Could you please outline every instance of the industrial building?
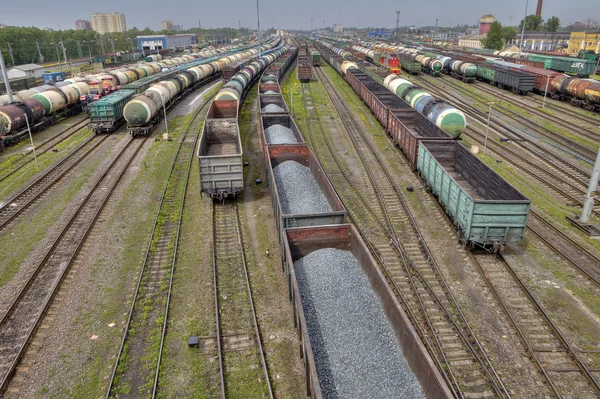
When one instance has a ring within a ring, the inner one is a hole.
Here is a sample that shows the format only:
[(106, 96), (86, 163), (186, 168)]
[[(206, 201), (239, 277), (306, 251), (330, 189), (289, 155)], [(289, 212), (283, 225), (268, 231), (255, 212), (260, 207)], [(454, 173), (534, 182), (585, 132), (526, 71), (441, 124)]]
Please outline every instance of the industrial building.
[[(525, 32), (523, 39), (523, 49), (543, 51), (563, 51), (568, 47), (570, 34), (567, 32)], [(519, 47), (521, 35), (519, 35), (509, 43)]]
[(7, 74), (9, 79), (21, 78), (26, 77), (30, 77), (41, 78), (45, 67), (35, 64), (23, 64), (7, 69)]
[(341, 24), (334, 24), (333, 27), (333, 32), (336, 33), (342, 33), (343, 31), (343, 25)]
[(600, 54), (600, 32), (571, 32), (568, 43), (568, 48), (567, 52), (570, 54), (578, 54), (581, 50), (588, 51), (592, 51), (596, 53), (596, 54)]
[(126, 25), (125, 14), (116, 12), (114, 13), (96, 13), (92, 14), (90, 19), (92, 30), (101, 34), (117, 32), (124, 32), (127, 30)]
[(478, 48), (482, 48), (482, 42), (481, 42), (485, 37), (485, 35), (471, 35), (469, 36), (465, 36), (458, 39), (458, 45), (463, 47)]
[(174, 35), (157, 35), (137, 36), (137, 44), (138, 50), (148, 50), (152, 51), (180, 47), (186, 47), (198, 43), (196, 34), (176, 34)]
[(75, 23), (76, 30), (82, 30), (91, 31), (91, 22), (88, 20), (76, 20)]
[(479, 29), (479, 35), (486, 35), (489, 30), (491, 26), (494, 22), (495, 21), (495, 17), (494, 16), (490, 14), (486, 14), (480, 18)]
[(174, 30), (174, 27), (173, 20), (165, 20), (161, 21), (161, 30), (165, 30), (170, 31)]

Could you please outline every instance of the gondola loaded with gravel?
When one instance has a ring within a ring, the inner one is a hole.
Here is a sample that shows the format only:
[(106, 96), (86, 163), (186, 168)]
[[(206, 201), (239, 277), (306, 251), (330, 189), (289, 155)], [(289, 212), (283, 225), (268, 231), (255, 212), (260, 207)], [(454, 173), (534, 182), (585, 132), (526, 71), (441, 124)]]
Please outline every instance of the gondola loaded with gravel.
[(278, 146), (268, 146), (264, 149), (268, 152), (269, 162), (268, 179), (277, 226), (281, 239), (284, 229), (292, 227), (314, 226), (346, 223), (347, 212), (321, 166), (308, 147), (304, 145), (282, 145)]
[(448, 398), (452, 396), (441, 375), (433, 363), (361, 237), (352, 225), (344, 225), (309, 227), (286, 229), (284, 237), (284, 264), (289, 280), (290, 296), (294, 309), (296, 323), (302, 345), (302, 354), (307, 374), (307, 394), (313, 398)]

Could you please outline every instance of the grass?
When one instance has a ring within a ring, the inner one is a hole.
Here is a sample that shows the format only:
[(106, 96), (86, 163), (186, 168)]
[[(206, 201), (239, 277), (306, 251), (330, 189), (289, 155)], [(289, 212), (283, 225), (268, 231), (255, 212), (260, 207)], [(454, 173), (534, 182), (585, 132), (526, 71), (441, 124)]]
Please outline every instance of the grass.
[[(37, 157), (39, 166), (36, 166), (35, 162), (31, 162), (20, 170), (2, 182), (0, 189), (0, 196), (5, 197), (12, 196), (18, 188), (23, 186), (25, 182), (31, 181), (35, 175), (53, 165), (66, 156), (64, 152), (70, 152), (92, 135), (91, 131), (87, 129), (83, 129), (56, 146), (57, 152), (49, 151)], [(11, 170), (10, 163), (17, 157), (21, 156), (15, 155), (4, 160), (0, 165), (0, 170), (9, 172)], [(26, 156), (33, 157), (33, 153)], [(21, 164), (18, 161), (17, 165)]]

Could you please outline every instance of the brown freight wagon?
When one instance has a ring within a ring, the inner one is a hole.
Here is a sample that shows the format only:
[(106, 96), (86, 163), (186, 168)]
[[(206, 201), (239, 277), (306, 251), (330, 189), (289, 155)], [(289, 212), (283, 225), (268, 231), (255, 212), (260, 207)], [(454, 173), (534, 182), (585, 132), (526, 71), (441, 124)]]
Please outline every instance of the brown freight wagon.
[[(281, 94), (275, 94), (271, 95), (263, 95), (259, 97), (260, 113), (263, 114), (288, 114), (289, 110)], [(268, 112), (263, 110), (270, 105), (274, 105), (278, 106), (281, 110), (276, 112)]]
[(314, 251), (326, 248), (334, 248), (350, 251), (358, 261), (362, 270), (369, 280), (372, 289), (382, 304), (383, 311), (413, 372), (418, 380), (427, 398), (452, 398), (453, 396), (440, 372), (436, 366), (379, 268), (369, 249), (354, 226), (349, 224), (296, 228), (285, 229), (282, 243), (283, 247), (284, 270), (288, 278), (289, 293), (293, 308), (295, 325), (300, 339), (300, 355), (304, 363), (306, 380), (306, 394), (314, 399), (322, 399), (322, 392), (303, 308), (301, 294), (293, 263)]
[[(271, 82), (267, 83), (260, 83), (259, 86), (258, 91), (259, 89), (259, 95), (281, 94), (281, 90), (279, 84), (274, 82)], [(272, 93), (266, 93), (268, 92), (274, 92)]]
[[(260, 119), (261, 123), (260, 127), (262, 148), (263, 148), (263, 154), (266, 168), (268, 171), (269, 165), (269, 156), (267, 148), (270, 146), (293, 145), (306, 145), (297, 125), (294, 120), (289, 114), (283, 115), (275, 115), (263, 114)], [(296, 144), (274, 144), (268, 140), (264, 130), (276, 124), (286, 127), (292, 130), (294, 136), (297, 142)]]
[(412, 170), (416, 170), (419, 144), (422, 141), (448, 141), (453, 140), (453, 138), (423, 115), (417, 111), (411, 108), (391, 111), (388, 113), (387, 134), (391, 137), (393, 142), (399, 147), (406, 156), (408, 160)]
[(387, 129), (388, 119), (388, 113), (392, 111), (410, 108), (410, 106), (404, 101), (394, 94), (393, 94), (386, 90), (386, 93), (375, 93), (373, 97), (372, 107), (371, 110), (383, 127)]
[(558, 76), (564, 74), (552, 70), (542, 69), (544, 68), (530, 67), (529, 66), (520, 69), (520, 70), (534, 75), (535, 77), (534, 85), (533, 90), (537, 92), (543, 94), (546, 90), (546, 86), (549, 92), (553, 92), (552, 83), (553, 79)]

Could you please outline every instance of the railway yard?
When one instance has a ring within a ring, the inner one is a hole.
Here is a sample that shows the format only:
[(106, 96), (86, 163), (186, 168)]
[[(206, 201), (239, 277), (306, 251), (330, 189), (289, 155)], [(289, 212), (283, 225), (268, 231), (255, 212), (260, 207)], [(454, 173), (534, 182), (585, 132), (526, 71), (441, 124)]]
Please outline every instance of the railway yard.
[[(121, 69), (16, 93), (17, 103), (0, 96), (0, 324), (0, 396), (7, 398), (424, 398), (600, 398), (600, 240), (584, 228), (600, 228), (600, 207), (595, 186), (588, 222), (578, 227), (571, 221), (581, 216), (600, 143), (600, 84), (582, 78), (586, 71), (549, 71), (543, 96), (533, 79), (546, 75), (543, 56), (514, 61), (510, 56), (388, 42), (312, 35), (242, 42), (162, 60), (156, 56)], [(34, 131), (31, 143), (20, 112), (28, 114)]]

